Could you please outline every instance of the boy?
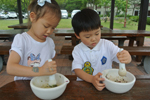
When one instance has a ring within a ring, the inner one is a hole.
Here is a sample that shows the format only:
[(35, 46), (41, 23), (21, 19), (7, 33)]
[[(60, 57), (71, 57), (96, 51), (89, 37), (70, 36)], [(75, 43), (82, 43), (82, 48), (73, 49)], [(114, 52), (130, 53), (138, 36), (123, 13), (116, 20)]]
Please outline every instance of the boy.
[(99, 77), (102, 75), (101, 72), (106, 69), (111, 69), (112, 67), (112, 63), (113, 61), (117, 62), (126, 63), (126, 64), (131, 62), (131, 57), (128, 51), (124, 50), (120, 52), (120, 48), (112, 43), (113, 42), (104, 39), (100, 39), (101, 37), (101, 30), (100, 28), (101, 24), (99, 16), (94, 10), (88, 9), (83, 9), (74, 16), (72, 20), (72, 25), (75, 32), (75, 36), (82, 41), (80, 43), (74, 47), (74, 49), (72, 53), (74, 59), (72, 63), (72, 69), (78, 77), (77, 80), (85, 80), (85, 81), (93, 84), (96, 89), (100, 91), (104, 89), (105, 88), (105, 84), (102, 82), (99, 81), (104, 81), (104, 79)]

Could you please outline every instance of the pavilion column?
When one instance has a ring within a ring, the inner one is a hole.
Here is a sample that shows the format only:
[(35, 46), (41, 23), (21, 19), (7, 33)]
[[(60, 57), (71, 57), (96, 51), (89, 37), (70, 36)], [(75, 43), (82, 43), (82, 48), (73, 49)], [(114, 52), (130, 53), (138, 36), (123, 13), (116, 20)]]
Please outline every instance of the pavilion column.
[(139, 21), (138, 26), (138, 30), (145, 30), (146, 27), (147, 17), (148, 12), (149, 0), (141, 0), (140, 10)]
[(19, 24), (22, 24), (23, 23), (22, 14), (21, 4), (21, 0), (17, 0), (18, 11), (19, 15)]
[[(140, 11), (139, 19), (138, 26), (138, 30), (145, 30), (146, 28), (147, 16), (148, 12), (149, 0), (141, 0)], [(144, 44), (144, 37), (138, 37), (137, 39), (136, 37), (136, 42), (137, 46), (143, 46)], [(143, 56), (137, 56), (136, 59), (136, 61), (141, 61), (142, 57)], [(143, 63), (142, 61), (141, 64)]]
[(114, 10), (115, 0), (111, 0), (111, 11), (110, 24), (110, 29), (114, 30), (113, 29), (114, 17)]

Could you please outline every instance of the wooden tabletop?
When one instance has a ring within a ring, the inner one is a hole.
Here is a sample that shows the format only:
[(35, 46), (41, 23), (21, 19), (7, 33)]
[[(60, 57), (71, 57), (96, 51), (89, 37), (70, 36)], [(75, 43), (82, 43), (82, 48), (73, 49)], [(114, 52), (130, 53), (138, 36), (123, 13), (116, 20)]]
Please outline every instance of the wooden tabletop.
[(22, 24), (10, 25), (9, 24), (8, 28), (21, 29), (27, 29), (28, 28), (28, 24), (26, 23), (22, 23)]
[[(137, 37), (146, 36), (150, 36), (150, 31), (140, 30), (101, 30), (101, 35), (104, 36), (122, 36)], [(63, 29), (59, 29), (55, 31), (54, 30), (55, 36), (76, 36), (74, 34), (74, 30), (70, 29), (71, 30), (65, 29), (67, 30)]]
[(3, 37), (1, 36), (6, 36), (15, 35), (19, 33), (22, 34), (20, 33), (28, 31), (28, 29), (11, 29), (9, 30), (0, 30), (0, 36)]
[[(67, 86), (66, 90), (64, 92), (57, 100), (124, 100), (150, 100), (150, 76), (144, 77), (146, 76), (139, 76), (141, 77), (136, 76), (136, 81), (132, 89), (129, 91), (125, 93), (121, 94), (116, 94), (111, 92), (106, 89), (105, 89), (102, 91), (97, 91), (92, 84), (88, 83), (84, 81), (75, 81), (76, 77), (77, 76), (71, 75), (65, 75), (70, 79), (70, 83)], [(3, 100), (39, 100), (39, 98), (34, 95), (30, 87), (30, 81), (15, 81), (10, 83), (9, 83), (4, 86), (0, 88), (0, 99)]]

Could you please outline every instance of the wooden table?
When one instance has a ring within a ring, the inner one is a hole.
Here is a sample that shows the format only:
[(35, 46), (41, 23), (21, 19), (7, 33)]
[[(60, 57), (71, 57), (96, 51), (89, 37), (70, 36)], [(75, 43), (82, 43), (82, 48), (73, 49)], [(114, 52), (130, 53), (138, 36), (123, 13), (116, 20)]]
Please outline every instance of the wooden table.
[[(70, 83), (67, 86), (66, 90), (64, 92), (57, 100), (150, 100), (150, 76), (144, 77), (146, 76), (136, 76), (137, 79), (132, 89), (129, 91), (125, 93), (121, 94), (116, 94), (111, 92), (106, 89), (105, 89), (102, 91), (97, 91), (92, 84), (88, 83), (84, 81), (75, 81), (75, 77), (77, 76), (71, 75), (65, 75), (70, 79)], [(7, 84), (0, 88), (0, 99), (3, 100), (40, 100), (39, 98), (34, 95), (30, 87), (30, 81), (15, 81)]]
[(12, 25), (8, 26), (8, 28), (21, 29), (28, 29), (28, 24), (27, 23), (24, 23), (20, 24)]
[[(144, 41), (144, 37), (146, 36), (150, 36), (150, 31), (140, 30), (101, 30), (101, 36), (126, 36), (132, 38), (130, 40), (130, 44), (128, 45), (133, 46), (133, 42), (135, 39), (138, 43), (136, 44), (139, 46), (143, 46)], [(74, 31), (70, 29), (71, 30), (59, 30), (61, 29), (54, 31), (56, 37), (57, 36), (72, 36), (72, 44), (75, 45), (76, 45), (76, 38), (74, 34)]]
[[(105, 29), (107, 30), (101, 30), (101, 36), (125, 36), (129, 38), (129, 42), (128, 46), (133, 46), (134, 42), (135, 40), (137, 45), (138, 46), (143, 46), (144, 42), (144, 37), (146, 36), (150, 36), (150, 31), (140, 30), (109, 30)], [(69, 36), (73, 37), (71, 38), (72, 42), (72, 46), (75, 46), (77, 43), (77, 38), (75, 36), (74, 31), (70, 29), (71, 30), (58, 30), (54, 31), (56, 37), (57, 36)], [(142, 56), (141, 58), (141, 56), (137, 56), (136, 59), (137, 61), (141, 61)]]
[(0, 30), (0, 37), (7, 37), (18, 34), (18, 33), (22, 34), (20, 33), (25, 32), (29, 30), (27, 29), (17, 29), (13, 30), (11, 29), (9, 30)]

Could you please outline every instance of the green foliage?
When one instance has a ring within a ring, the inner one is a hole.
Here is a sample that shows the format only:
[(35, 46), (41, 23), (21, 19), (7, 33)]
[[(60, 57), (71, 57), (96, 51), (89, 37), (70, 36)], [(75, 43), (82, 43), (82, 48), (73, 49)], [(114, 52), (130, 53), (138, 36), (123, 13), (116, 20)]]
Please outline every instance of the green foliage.
[(147, 25), (150, 25), (150, 18), (148, 16), (147, 19)]
[(126, 22), (128, 23), (127, 24), (129, 25), (133, 22), (130, 20)]
[(73, 10), (77, 9), (81, 9), (86, 8), (86, 0), (68, 0), (66, 4), (67, 4), (66, 7), (67, 11), (71, 12)]
[[(17, 0), (0, 0), (0, 9), (2, 9), (6, 11), (15, 11), (17, 14), (18, 11)], [(21, 0), (21, 4), (22, 10), (23, 12), (27, 12), (27, 8), (30, 3), (31, 0)]]
[[(121, 13), (119, 12), (123, 11), (125, 14), (126, 8), (126, 0), (115, 0), (115, 5), (117, 8), (116, 12), (117, 11), (116, 13), (117, 15)], [(127, 8), (129, 8), (129, 5), (127, 5)]]
[(120, 15), (116, 15), (115, 17), (124, 17), (124, 14), (118, 14)]
[(139, 18), (139, 16), (131, 16), (130, 19), (131, 20), (135, 22), (138, 22)]
[(124, 21), (124, 19), (118, 19), (119, 23), (125, 22)]
[(65, 8), (67, 4), (67, 1), (69, 0), (56, 0), (56, 1), (59, 5), (61, 9), (65, 9)]
[(128, 16), (125, 16), (129, 18), (133, 16), (131, 15), (127, 15)]
[(71, 13), (68, 13), (68, 17), (71, 17)]
[(101, 17), (103, 17), (103, 15), (98, 15)]

